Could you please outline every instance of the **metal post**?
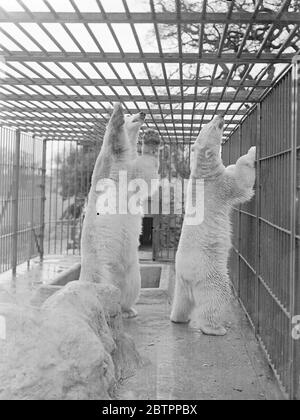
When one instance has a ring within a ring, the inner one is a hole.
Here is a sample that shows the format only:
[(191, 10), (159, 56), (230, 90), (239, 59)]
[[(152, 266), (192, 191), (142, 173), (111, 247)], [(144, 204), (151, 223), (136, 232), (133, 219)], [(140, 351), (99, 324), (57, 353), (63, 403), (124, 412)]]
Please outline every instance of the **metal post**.
[(29, 268), (30, 264), (30, 260), (34, 252), (34, 211), (35, 199), (34, 195), (35, 187), (35, 142), (36, 138), (34, 134), (32, 137), (32, 153), (31, 160), (32, 158), (31, 175), (31, 201), (30, 216), (31, 214), (30, 221), (30, 229), (31, 227), (30, 234), (29, 250), (28, 255), (28, 260), (27, 262)]
[[(298, 137), (300, 134), (299, 130), (300, 120), (300, 57), (298, 54), (293, 61), (292, 111), (292, 128), (291, 151), (291, 215), (290, 270), (290, 286), (291, 324), (291, 332), (295, 325), (294, 322), (296, 317), (300, 316), (300, 281), (299, 276), (296, 276), (296, 267), (299, 267), (299, 242), (297, 248), (296, 228), (299, 217), (297, 213), (297, 194), (299, 191), (297, 188), (297, 171), (299, 171), (299, 162), (297, 162), (297, 152), (299, 152)], [(290, 363), (291, 383), (291, 397), (294, 399), (300, 399), (300, 339), (292, 338)]]
[(40, 232), (40, 259), (42, 262), (44, 255), (44, 244), (45, 222), (45, 213), (46, 191), (46, 160), (47, 144), (47, 140), (45, 139), (43, 140), (42, 169), (42, 181), (40, 186), (41, 188), (41, 201), (40, 222), (40, 227), (41, 225)]
[(19, 184), (20, 162), (20, 155), (21, 135), (20, 130), (16, 130), (15, 137), (15, 148), (13, 170), (13, 189), (12, 194), (13, 216), (13, 224), (12, 247), (12, 271), (14, 277), (16, 274), (18, 259), (18, 220), (19, 198)]
[[(241, 244), (242, 240), (241, 223), (241, 205), (239, 205), (238, 208), (238, 267), (237, 288), (237, 294), (239, 298), (241, 297), (240, 288), (241, 268)], [(239, 133), (239, 138), (238, 136), (239, 141), (238, 148), (238, 157), (242, 156), (241, 155), (242, 145), (242, 125), (239, 125), (238, 131)]]
[(256, 232), (256, 236), (255, 275), (255, 321), (254, 319), (255, 327), (255, 334), (258, 335), (260, 327), (259, 312), (259, 291), (260, 259), (260, 233), (261, 199), (261, 181), (260, 177), (261, 155), (261, 104), (258, 104), (257, 109), (257, 123), (256, 154), (257, 158), (256, 175)]

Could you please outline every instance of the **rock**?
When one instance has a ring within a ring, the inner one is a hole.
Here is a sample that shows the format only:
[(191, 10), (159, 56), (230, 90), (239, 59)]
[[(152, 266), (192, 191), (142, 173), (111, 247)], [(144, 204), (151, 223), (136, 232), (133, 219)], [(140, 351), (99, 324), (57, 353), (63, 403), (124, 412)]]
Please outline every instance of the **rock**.
[(108, 296), (114, 295), (116, 301), (112, 303), (112, 310), (117, 311), (121, 314), (120, 305), (116, 306), (116, 302), (120, 302), (120, 297), (118, 289), (108, 285), (101, 285), (93, 283), (74, 281), (69, 283), (62, 289), (53, 295), (43, 304), (42, 309), (49, 313), (66, 312), (72, 316), (75, 321), (78, 317), (87, 323), (104, 345), (106, 350), (111, 354), (115, 349), (115, 343), (113, 339), (112, 334), (107, 322), (110, 317), (109, 308), (104, 309), (105, 305), (110, 307), (110, 302), (105, 303)]
[(124, 333), (120, 306), (119, 302), (120, 298), (118, 290), (111, 286), (76, 281), (70, 283), (46, 300), (40, 309), (31, 307), (22, 307), (13, 303), (0, 303), (0, 315), (6, 322), (6, 339), (0, 341), (0, 399), (16, 400), (21, 399), (65, 400), (70, 399), (107, 399), (114, 398), (116, 385), (119, 380), (132, 374), (140, 362), (140, 358), (131, 339)]

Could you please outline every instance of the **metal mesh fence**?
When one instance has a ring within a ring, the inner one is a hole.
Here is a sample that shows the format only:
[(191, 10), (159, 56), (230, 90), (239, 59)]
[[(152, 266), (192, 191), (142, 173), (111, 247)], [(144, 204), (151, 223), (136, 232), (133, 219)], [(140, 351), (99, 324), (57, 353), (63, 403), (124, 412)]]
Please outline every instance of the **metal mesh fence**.
[(44, 241), (45, 253), (50, 254), (71, 254), (75, 255), (80, 253), (80, 242), (82, 226), (84, 215), (84, 207), (89, 190), (91, 177), (97, 155), (99, 151), (99, 147), (91, 146), (83, 146), (77, 142), (63, 141), (65, 142), (53, 141), (47, 141), (47, 148), (46, 194), (45, 217), (45, 239)]
[(1, 174), (0, 179), (0, 223), (0, 273), (12, 268), (14, 272), (17, 265), (23, 262), (28, 261), (33, 257), (38, 255), (42, 255), (43, 205), (43, 141), (37, 137), (4, 127), (0, 127), (0, 170)]
[(299, 107), (298, 79), (293, 81), (291, 69), (276, 85), (256, 108), (251, 113), (223, 146), (223, 158), (226, 164), (235, 163), (238, 157), (246, 153), (251, 146), (257, 145), (257, 171), (256, 196), (249, 202), (233, 210), (233, 251), (230, 259), (229, 270), (238, 295), (246, 311), (270, 363), (286, 394), (292, 398), (299, 398), (299, 341), (295, 339), (295, 318), (299, 313), (299, 281), (299, 172), (299, 135), (296, 128), (299, 127)]

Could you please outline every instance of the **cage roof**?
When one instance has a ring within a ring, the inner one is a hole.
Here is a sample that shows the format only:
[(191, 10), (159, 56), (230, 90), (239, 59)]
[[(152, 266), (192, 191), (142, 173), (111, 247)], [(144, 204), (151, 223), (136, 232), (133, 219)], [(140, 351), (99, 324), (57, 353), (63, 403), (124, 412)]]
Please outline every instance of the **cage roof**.
[(7, 0), (0, 0), (0, 124), (19, 128), (49, 139), (91, 141), (101, 140), (114, 102), (122, 102), (127, 113), (142, 111), (148, 113), (147, 126), (158, 129), (165, 142), (189, 142), (194, 140), (202, 126), (221, 111), (226, 113), (225, 137), (229, 135), (250, 108), (259, 100), (291, 63), (300, 46), (300, 6), (298, 0), (232, 0)]

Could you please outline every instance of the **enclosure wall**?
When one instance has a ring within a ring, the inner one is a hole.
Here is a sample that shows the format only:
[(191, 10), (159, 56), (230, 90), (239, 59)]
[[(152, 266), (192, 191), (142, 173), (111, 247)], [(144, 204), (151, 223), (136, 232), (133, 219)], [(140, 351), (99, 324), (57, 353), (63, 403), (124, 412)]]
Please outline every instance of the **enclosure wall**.
[(25, 133), (5, 127), (0, 127), (0, 251), (0, 273), (12, 269), (15, 273), (17, 265), (43, 253), (43, 215), (44, 193), (44, 168), (45, 148), (42, 140)]
[(84, 209), (90, 186), (90, 181), (96, 158), (99, 152), (99, 147), (87, 144), (84, 147), (80, 142), (72, 141), (47, 141), (46, 187), (45, 224), (45, 229), (44, 246), (46, 254), (71, 254), (75, 255), (80, 253), (80, 242), (82, 226), (84, 215)]
[(296, 63), (293, 70), (289, 71), (241, 124), (223, 147), (223, 157), (225, 164), (232, 164), (254, 144), (257, 148), (257, 172), (256, 193), (251, 202), (234, 209), (233, 214), (233, 249), (229, 265), (231, 276), (240, 299), (252, 323), (258, 338), (286, 394), (291, 398), (299, 398), (299, 332), (296, 325), (296, 317), (300, 314), (299, 301), (299, 190), (299, 130), (299, 93), (298, 88), (299, 78), (296, 78)]

